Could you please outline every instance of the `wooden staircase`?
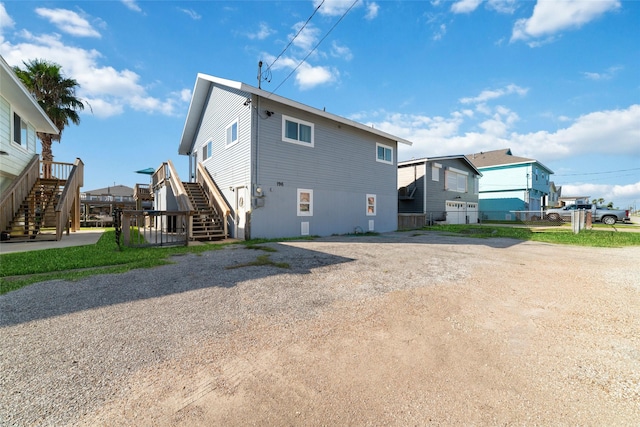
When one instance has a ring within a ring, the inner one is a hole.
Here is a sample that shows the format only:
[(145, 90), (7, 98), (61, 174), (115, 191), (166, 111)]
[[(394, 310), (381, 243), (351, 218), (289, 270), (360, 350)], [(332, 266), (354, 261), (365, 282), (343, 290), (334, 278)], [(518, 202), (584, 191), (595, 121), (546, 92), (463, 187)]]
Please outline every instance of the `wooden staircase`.
[(217, 240), (226, 238), (223, 220), (220, 214), (214, 208), (210, 206), (209, 201), (201, 185), (195, 182), (183, 182), (182, 184), (195, 211), (192, 217), (191, 238), (194, 240)]
[[(35, 184), (25, 199), (21, 204), (12, 221), (10, 221), (8, 229), (12, 240), (38, 239), (40, 240), (47, 239), (56, 240), (56, 217), (55, 208), (58, 202), (66, 181), (54, 178), (48, 179), (38, 178)], [(42, 230), (48, 228), (48, 232)]]

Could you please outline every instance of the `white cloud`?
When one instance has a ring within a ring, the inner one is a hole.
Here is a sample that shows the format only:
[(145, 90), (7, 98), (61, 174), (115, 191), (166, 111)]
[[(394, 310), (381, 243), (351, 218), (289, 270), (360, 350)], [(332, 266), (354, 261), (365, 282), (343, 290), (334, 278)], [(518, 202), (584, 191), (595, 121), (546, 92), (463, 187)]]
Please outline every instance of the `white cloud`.
[(248, 38), (253, 40), (255, 39), (259, 40), (263, 40), (267, 38), (271, 35), (275, 33), (275, 30), (271, 29), (268, 25), (267, 23), (261, 22), (257, 31), (257, 32), (247, 34)]
[(457, 154), (464, 154), (510, 147), (520, 156), (539, 159), (542, 163), (557, 160), (566, 159), (581, 155), (590, 155), (602, 153), (604, 145), (608, 154), (626, 155), (640, 158), (640, 126), (640, 104), (635, 104), (625, 109), (596, 111), (571, 120), (563, 116), (562, 120), (569, 120), (564, 127), (554, 132), (544, 130), (519, 134), (515, 128), (520, 119), (517, 113), (504, 106), (492, 108), (483, 103), (483, 109), (474, 111), (467, 109), (453, 112), (447, 117), (438, 116), (434, 117), (412, 114), (403, 114), (384, 111), (364, 112), (354, 115), (354, 119), (414, 142), (412, 147), (400, 146), (400, 160), (430, 156)]
[[(318, 12), (319, 13), (326, 16), (341, 16), (351, 7), (355, 0), (325, 0)], [(322, 0), (314, 0), (313, 3), (314, 8), (318, 7), (318, 5), (322, 3)], [(355, 7), (359, 6), (357, 3)]]
[(0, 3), (0, 34), (2, 34), (3, 29), (6, 28), (13, 28), (15, 24), (11, 17), (7, 14), (6, 10), (3, 3)]
[(617, 66), (613, 66), (615, 67), (610, 67), (602, 73), (592, 72), (584, 72), (583, 74), (587, 79), (594, 80), (608, 80), (614, 77), (616, 73), (624, 67)]
[(551, 37), (564, 30), (578, 28), (608, 12), (620, 8), (620, 0), (600, 0), (596, 1), (570, 0), (559, 1), (551, 0), (538, 0), (535, 6), (531, 18), (520, 19), (515, 23), (512, 34), (511, 41), (526, 40), (544, 37)]
[(73, 36), (86, 37), (101, 37), (100, 33), (92, 27), (90, 23), (83, 17), (73, 11), (65, 9), (58, 9), (36, 8), (35, 12), (40, 16), (47, 19), (62, 31)]
[(121, 0), (124, 5), (129, 9), (136, 12), (142, 12), (142, 10), (137, 3), (136, 0)]
[(373, 2), (366, 4), (367, 12), (365, 16), (365, 19), (370, 20), (372, 20), (376, 18), (378, 14), (379, 10), (379, 5), (374, 2)]
[(296, 82), (301, 90), (305, 90), (313, 88), (317, 86), (329, 83), (338, 79), (338, 72), (327, 67), (319, 66), (312, 66), (305, 63), (297, 69), (296, 78)]
[(606, 204), (613, 201), (615, 207), (622, 209), (627, 209), (631, 206), (624, 204), (624, 200), (635, 200), (640, 198), (640, 181), (632, 184), (624, 185), (595, 184), (591, 183), (584, 183), (562, 184), (562, 194), (567, 196), (580, 195), (589, 195), (593, 201), (594, 198), (603, 198)]
[(185, 14), (194, 20), (199, 20), (203, 17), (202, 16), (192, 9), (178, 8), (178, 10)]
[(293, 45), (307, 52), (311, 50), (316, 44), (319, 38), (320, 30), (312, 25), (311, 23), (307, 24), (301, 31), (301, 29), (306, 22), (299, 22), (293, 26), (294, 33), (289, 36), (291, 40), (299, 31), (299, 33), (293, 42)]
[(446, 33), (446, 31), (447, 29), (445, 24), (440, 24), (438, 31), (436, 31), (432, 37), (433, 40), (441, 40), (442, 38)]
[(488, 0), (487, 6), (489, 9), (494, 10), (500, 13), (510, 14), (514, 13), (517, 6), (516, 0)]
[(476, 10), (479, 5), (481, 4), (482, 0), (458, 0), (452, 4), (451, 9), (452, 12), (457, 14), (464, 13), (470, 13)]
[(527, 94), (528, 90), (519, 86), (514, 84), (510, 84), (503, 88), (491, 90), (486, 90), (481, 92), (478, 96), (474, 97), (468, 97), (460, 99), (460, 102), (464, 104), (477, 103), (483, 103), (490, 100), (499, 98), (508, 95), (513, 94), (517, 94), (523, 96)]
[(347, 61), (349, 61), (353, 59), (353, 55), (350, 49), (346, 46), (342, 46), (337, 43), (339, 42), (333, 41), (332, 43), (331, 52), (332, 56), (343, 59)]
[(146, 112), (152, 114), (175, 115), (181, 113), (184, 107), (189, 101), (183, 92), (172, 93), (162, 98), (153, 97), (148, 92), (148, 88), (141, 83), (142, 79), (140, 75), (128, 69), (121, 70), (98, 64), (102, 56), (96, 49), (89, 50), (64, 44), (60, 35), (35, 35), (23, 29), (18, 35), (23, 41), (13, 44), (0, 36), (0, 53), (11, 66), (23, 66), (23, 61), (33, 58), (50, 58), (60, 65), (65, 76), (75, 79), (80, 85), (76, 95), (81, 99), (87, 100), (91, 107), (84, 110), (84, 114), (92, 113), (97, 117), (106, 117), (121, 114), (128, 108)]

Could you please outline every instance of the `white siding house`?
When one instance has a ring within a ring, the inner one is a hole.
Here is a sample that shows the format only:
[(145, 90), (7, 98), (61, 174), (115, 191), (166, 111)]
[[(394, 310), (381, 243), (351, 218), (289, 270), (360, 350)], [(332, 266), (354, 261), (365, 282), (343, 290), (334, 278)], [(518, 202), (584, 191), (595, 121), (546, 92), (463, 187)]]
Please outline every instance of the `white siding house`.
[(230, 233), (237, 238), (271, 238), (307, 235), (325, 235), (372, 231), (385, 232), (397, 229), (397, 143), (412, 144), (407, 141), (373, 128), (242, 83), (202, 74), (198, 74), (178, 153), (189, 156), (190, 179), (195, 173), (196, 165), (202, 162), (233, 210), (233, 224), (229, 224)]
[(36, 132), (58, 134), (59, 131), (28, 91), (4, 59), (0, 55), (0, 192), (4, 192), (23, 170), (36, 154), (37, 142)]

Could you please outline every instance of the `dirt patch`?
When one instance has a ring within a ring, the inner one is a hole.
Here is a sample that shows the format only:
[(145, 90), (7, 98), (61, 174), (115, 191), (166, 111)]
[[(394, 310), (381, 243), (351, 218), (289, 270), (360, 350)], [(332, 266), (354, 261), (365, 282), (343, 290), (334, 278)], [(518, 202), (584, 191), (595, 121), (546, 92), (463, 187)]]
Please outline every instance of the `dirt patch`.
[[(273, 262), (289, 262), (292, 271), (268, 267), (248, 267), (227, 272), (247, 275), (225, 290), (207, 288), (163, 295), (155, 303), (158, 319), (181, 324), (178, 330), (189, 339), (178, 339), (173, 331), (163, 357), (142, 363), (113, 383), (103, 383), (111, 393), (66, 420), (67, 425), (157, 425), (164, 426), (255, 425), (523, 425), (636, 425), (640, 420), (640, 266), (640, 248), (604, 249), (569, 247), (501, 239), (476, 240), (434, 234), (396, 234), (347, 239), (333, 238), (274, 245)], [(255, 251), (214, 252), (203, 257), (186, 257), (178, 262), (192, 269), (214, 262), (231, 264), (255, 259)], [(173, 304), (190, 297), (186, 302), (196, 313), (179, 315)], [(134, 318), (141, 310), (139, 301), (126, 305)], [(178, 267), (167, 266), (153, 270), (166, 272)], [(137, 330), (138, 340), (144, 341), (143, 330)], [(221, 323), (207, 323), (217, 316)], [(273, 268), (268, 275), (260, 268)]]

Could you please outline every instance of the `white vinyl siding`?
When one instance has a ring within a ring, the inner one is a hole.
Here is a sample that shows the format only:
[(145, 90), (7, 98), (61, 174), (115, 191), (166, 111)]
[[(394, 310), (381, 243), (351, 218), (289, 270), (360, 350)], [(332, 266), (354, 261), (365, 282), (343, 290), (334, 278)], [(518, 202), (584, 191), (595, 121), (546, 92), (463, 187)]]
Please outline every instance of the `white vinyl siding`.
[(0, 142), (3, 144), (8, 144), (10, 140), (11, 136), (11, 111), (10, 104), (2, 97), (0, 97)]
[(393, 164), (393, 148), (382, 144), (376, 143), (376, 161), (388, 164)]
[(314, 124), (309, 122), (283, 115), (282, 118), (282, 139), (283, 141), (306, 146), (310, 147), (314, 147)]

